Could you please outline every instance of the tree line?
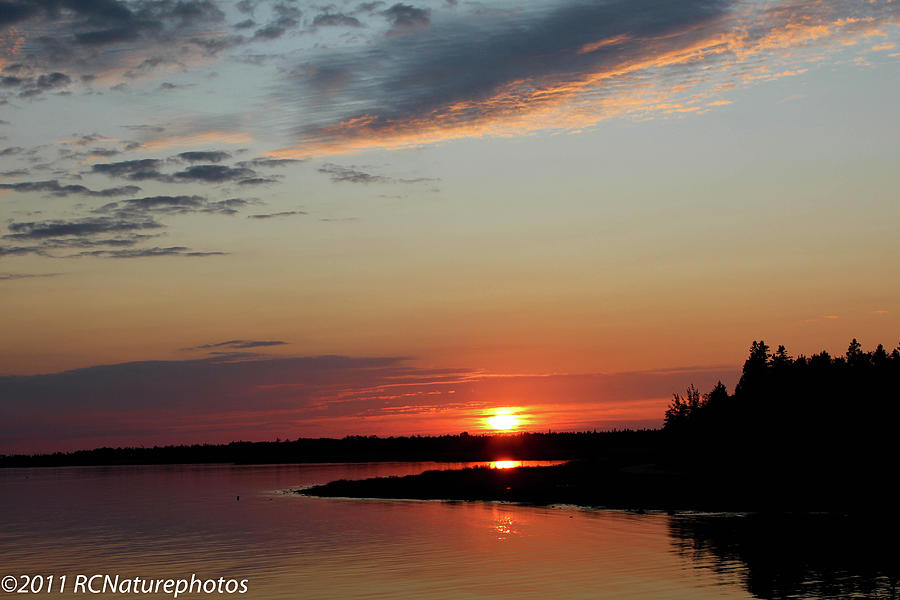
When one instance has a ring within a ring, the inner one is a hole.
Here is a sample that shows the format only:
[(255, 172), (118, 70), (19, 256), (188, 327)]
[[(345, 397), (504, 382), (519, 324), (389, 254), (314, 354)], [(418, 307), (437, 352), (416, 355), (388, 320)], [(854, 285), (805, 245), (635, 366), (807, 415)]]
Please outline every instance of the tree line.
[(817, 468), (859, 465), (862, 457), (870, 464), (887, 460), (900, 413), (900, 346), (889, 352), (880, 343), (874, 350), (865, 351), (855, 337), (843, 356), (832, 356), (826, 351), (811, 355), (793, 357), (782, 344), (773, 353), (764, 341), (753, 341), (739, 381), (731, 395), (721, 381), (704, 395), (691, 384), (684, 395), (676, 394), (665, 413), (664, 430), (677, 441), (676, 446), (695, 450), (695, 456), (734, 459), (752, 459), (757, 462), (790, 461), (793, 466), (813, 465)]

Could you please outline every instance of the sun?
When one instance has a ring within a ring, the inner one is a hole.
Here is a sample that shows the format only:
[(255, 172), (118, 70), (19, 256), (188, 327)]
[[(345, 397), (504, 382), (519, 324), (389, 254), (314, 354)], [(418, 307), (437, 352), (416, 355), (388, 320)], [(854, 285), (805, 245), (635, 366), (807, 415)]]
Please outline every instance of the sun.
[(500, 431), (507, 431), (515, 429), (519, 424), (520, 420), (519, 417), (513, 414), (497, 414), (487, 418), (487, 423), (492, 429)]

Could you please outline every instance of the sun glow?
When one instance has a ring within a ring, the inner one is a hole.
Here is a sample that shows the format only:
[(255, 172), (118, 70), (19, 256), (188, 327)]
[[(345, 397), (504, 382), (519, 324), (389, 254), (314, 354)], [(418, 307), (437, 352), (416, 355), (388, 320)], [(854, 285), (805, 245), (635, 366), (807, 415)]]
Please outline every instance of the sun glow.
[(492, 429), (500, 431), (509, 431), (518, 427), (520, 421), (519, 417), (513, 414), (503, 413), (505, 414), (497, 414), (487, 418), (487, 423)]
[(521, 466), (521, 461), (507, 460), (498, 460), (490, 463), (490, 468), (495, 469), (507, 469), (516, 468)]

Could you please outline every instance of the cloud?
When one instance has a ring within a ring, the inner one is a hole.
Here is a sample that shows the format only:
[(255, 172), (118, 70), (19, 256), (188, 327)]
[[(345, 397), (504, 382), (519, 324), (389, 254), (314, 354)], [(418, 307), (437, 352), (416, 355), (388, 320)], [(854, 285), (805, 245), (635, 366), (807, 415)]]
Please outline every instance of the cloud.
[(73, 158), (80, 158), (83, 156), (92, 158), (94, 157), (101, 158), (106, 158), (118, 155), (123, 151), (114, 149), (94, 148), (83, 154), (77, 154), (73, 155)]
[[(316, 56), (298, 65), (276, 96), (296, 114), (296, 144), (271, 154), (275, 157), (302, 157), (360, 151), (371, 147), (406, 147), (465, 137), (520, 134), (543, 130), (580, 130), (612, 116), (681, 114), (706, 110), (729, 88), (803, 73), (823, 51), (845, 52), (838, 40), (860, 34), (882, 23), (896, 23), (900, 14), (897, 2), (785, 0), (773, 3), (740, 3), (733, 0), (698, 2), (661, 2), (657, 0), (610, 0), (605, 2), (520, 5), (500, 15), (485, 11), (431, 21), (426, 11), (398, 3), (380, 13), (391, 21), (393, 34), (360, 48), (353, 47)], [(754, 80), (751, 71), (761, 64), (771, 69)]]
[(276, 183), (278, 182), (278, 178), (274, 177), (250, 177), (252, 178), (242, 179), (238, 181), (238, 185), (247, 186), (261, 185), (265, 184)]
[(356, 11), (357, 12), (371, 13), (385, 4), (386, 3), (380, 0), (375, 1), (362, 3), (357, 6)]
[(187, 257), (198, 257), (221, 256), (229, 254), (221, 251), (195, 251), (183, 246), (174, 246), (170, 247), (158, 247), (134, 249), (106, 250), (83, 251), (70, 257), (88, 256), (106, 258), (123, 259), (156, 257), (182, 256)]
[(71, 79), (66, 74), (59, 72), (54, 72), (40, 75), (34, 83), (35, 87), (45, 90), (53, 89), (66, 86), (71, 83)]
[(166, 214), (170, 215), (189, 214), (198, 214), (202, 213), (232, 215), (237, 213), (240, 209), (256, 202), (252, 200), (237, 198), (232, 198), (215, 201), (208, 201), (205, 197), (194, 195), (181, 195), (177, 196), (157, 196), (129, 199), (124, 201), (112, 202), (91, 211), (98, 214), (112, 214), (120, 218), (131, 218), (138, 217), (143, 214)]
[(271, 24), (254, 31), (254, 39), (266, 39), (271, 40), (279, 38), (285, 33), (285, 28), (274, 24)]
[(256, 158), (248, 161), (241, 161), (236, 163), (236, 166), (244, 168), (261, 168), (284, 167), (303, 162), (303, 161), (295, 159)]
[(207, 202), (200, 212), (232, 215), (237, 213), (239, 208), (243, 208), (251, 204), (258, 204), (258, 201), (239, 198), (231, 198), (223, 200)]
[(246, 42), (246, 38), (241, 35), (232, 35), (230, 36), (224, 36), (208, 38), (200, 37), (191, 38), (189, 42), (201, 49), (204, 55), (210, 57), (215, 57), (221, 52), (241, 45)]
[(185, 348), (182, 350), (197, 350), (204, 349), (227, 348), (238, 350), (243, 349), (251, 349), (255, 348), (276, 346), (289, 344), (288, 342), (277, 340), (229, 340), (222, 342), (214, 343)]
[(427, 29), (431, 23), (430, 9), (420, 9), (408, 4), (398, 3), (380, 13), (388, 19), (392, 26), (388, 35), (393, 36), (402, 35), (416, 31)]
[[(244, 42), (242, 37), (230, 38), (225, 34), (230, 30), (218, 0), (3, 0), (1, 12), (7, 23), (0, 25), (8, 34), (0, 38), (6, 57), (14, 57), (21, 69), (11, 74), (20, 81), (6, 80), (1, 84), (11, 86), (20, 98), (36, 98), (47, 92), (62, 94), (85, 92), (98, 95), (100, 86), (119, 91), (128, 89), (124, 82), (137, 82), (172, 67), (187, 68), (212, 61), (222, 50)], [(6, 61), (0, 57), (0, 67)], [(0, 94), (0, 104), (6, 99)]]
[(535, 428), (561, 430), (634, 426), (658, 426), (671, 394), (692, 382), (707, 390), (718, 378), (733, 386), (738, 374), (738, 368), (698, 368), (667, 372), (566, 375), (485, 373), (459, 368), (434, 369), (411, 367), (403, 357), (349, 357), (345, 356), (261, 357), (230, 350), (254, 340), (233, 340), (206, 345), (201, 349), (225, 348), (228, 352), (203, 359), (136, 362), (98, 366), (51, 374), (0, 377), (0, 452), (68, 449), (100, 446), (265, 439), (303, 435), (335, 435), (385, 433), (445, 433), (479, 429), (485, 410), (496, 406), (497, 398), (515, 398), (528, 407), (526, 415)]
[(230, 153), (223, 151), (191, 151), (189, 152), (183, 152), (177, 155), (178, 158), (187, 162), (206, 162), (217, 163), (232, 157)]
[(72, 81), (68, 75), (62, 72), (54, 71), (55, 72), (44, 73), (36, 77), (28, 77), (6, 76), (0, 77), (0, 87), (5, 88), (19, 88), (17, 93), (20, 98), (32, 98), (40, 95), (46, 92), (56, 90), (61, 90), (71, 85)]
[(247, 14), (253, 14), (258, 3), (258, 1), (246, 0), (241, 0), (234, 5), (241, 12)]
[[(163, 229), (163, 225), (145, 214), (127, 214), (119, 213), (111, 216), (93, 217), (66, 220), (56, 219), (42, 221), (10, 222), (7, 226), (10, 233), (3, 235), (1, 239), (32, 243), (27, 245), (0, 247), (0, 255), (24, 255), (31, 254), (54, 258), (68, 258), (81, 256), (122, 257), (141, 256), (148, 250), (134, 247), (157, 236), (143, 232)], [(58, 253), (72, 250), (79, 250), (76, 254)], [(179, 253), (185, 253), (190, 249), (182, 248)]]
[[(67, 47), (87, 46), (93, 47), (119, 43), (167, 39), (175, 33), (190, 30), (194, 25), (217, 23), (224, 19), (224, 14), (212, 0), (180, 0), (176, 2), (169, 0), (127, 3), (119, 0), (90, 0), (54, 2), (44, 2), (7, 0), (3, 2), (3, 9), (0, 13), (0, 25), (16, 25), (26, 30), (31, 21), (41, 21), (51, 39), (38, 39), (46, 48), (58, 50)], [(59, 19), (60, 3), (66, 10), (69, 18)]]
[(265, 214), (260, 214), (248, 215), (247, 219), (248, 218), (257, 219), (267, 219), (283, 217), (289, 216), (304, 215), (308, 214), (304, 211), (284, 211), (282, 212), (273, 213)]
[(351, 167), (345, 167), (330, 163), (325, 164), (317, 170), (322, 173), (328, 174), (333, 182), (344, 182), (368, 184), (373, 183), (392, 183), (391, 179), (386, 177), (370, 174)]
[(182, 196), (156, 196), (130, 199), (118, 202), (112, 202), (97, 208), (92, 212), (101, 213), (107, 213), (114, 212), (121, 215), (143, 212), (160, 212), (170, 214), (181, 214), (189, 212), (196, 212), (206, 204), (205, 198), (198, 196)]
[(36, 273), (38, 274), (30, 273), (0, 273), (0, 281), (7, 281), (24, 279), (56, 277), (62, 274), (60, 273)]
[(124, 178), (135, 181), (154, 180), (166, 180), (167, 176), (163, 175), (158, 169), (164, 162), (158, 159), (139, 159), (109, 163), (104, 163), (94, 164), (91, 168), (92, 172), (106, 175), (111, 177)]
[(40, 6), (36, 3), (3, 2), (0, 6), (0, 25), (5, 26), (13, 25), (22, 21), (34, 15), (40, 10)]
[(318, 172), (328, 174), (332, 182), (342, 182), (364, 184), (378, 183), (391, 184), (410, 184), (439, 181), (433, 178), (414, 178), (410, 179), (398, 178), (394, 178), (378, 175), (374, 175), (363, 171), (353, 166), (347, 167), (330, 163), (325, 163), (322, 167), (318, 168)]
[(19, 192), (46, 192), (56, 196), (81, 195), (92, 197), (110, 197), (126, 195), (130, 195), (139, 192), (141, 188), (133, 185), (102, 189), (103, 190), (93, 190), (81, 185), (62, 185), (56, 180), (47, 180), (49, 181), (31, 182), (25, 182), (10, 184), (4, 183), (0, 185), (0, 189), (7, 189)]
[(172, 177), (176, 180), (189, 181), (197, 181), (211, 183), (218, 183), (242, 179), (252, 178), (256, 173), (252, 169), (240, 167), (236, 168), (219, 165), (198, 165), (189, 167), (185, 170), (174, 173)]
[[(82, 237), (55, 237), (42, 240), (39, 248), (49, 257), (48, 251), (62, 249), (80, 249), (104, 247), (117, 248), (131, 247), (158, 236), (150, 234), (126, 233), (117, 233), (118, 237), (110, 238)], [(54, 256), (60, 258), (65, 258), (73, 255)]]
[[(173, 66), (174, 67), (184, 67), (185, 65), (175, 58), (169, 57), (157, 56), (145, 59), (135, 66), (126, 69), (123, 74), (124, 78), (137, 79), (149, 75), (154, 71), (161, 67)], [(170, 83), (164, 83), (159, 87), (166, 88), (172, 88), (177, 87)]]
[(68, 221), (62, 220), (50, 220), (38, 222), (15, 222), (8, 224), (8, 228), (11, 233), (3, 236), (4, 239), (23, 240), (37, 240), (70, 236), (90, 236), (102, 234), (131, 232), (141, 230), (162, 228), (161, 224), (151, 219), (133, 221), (107, 218), (88, 218)]
[[(182, 183), (193, 182), (216, 183), (238, 180), (252, 180), (257, 173), (252, 169), (243, 167), (232, 167), (207, 164), (190, 166), (185, 169), (171, 174), (164, 173), (159, 169), (163, 164), (163, 160), (155, 159), (139, 159), (112, 163), (103, 163), (92, 165), (91, 172), (136, 181), (154, 180), (166, 183)], [(203, 160), (203, 155), (212, 155), (213, 159), (222, 160), (229, 156), (223, 152), (186, 152), (178, 155), (179, 159), (189, 162)], [(251, 183), (271, 183), (274, 179), (268, 178)]]
[[(658, 4), (653, 0), (618, 0), (594, 4), (568, 4), (549, 12), (525, 11), (499, 22), (445, 24), (431, 28), (426, 34), (390, 37), (371, 52), (337, 55), (312, 64), (317, 71), (340, 72), (345, 81), (340, 96), (350, 106), (364, 103), (366, 108), (347, 113), (330, 125), (305, 125), (299, 131), (302, 138), (323, 142), (348, 136), (370, 137), (411, 128), (441, 126), (493, 119), (510, 110), (533, 108), (537, 99), (527, 97), (535, 92), (577, 79), (605, 65), (618, 65), (630, 55), (660, 53), (668, 49), (693, 43), (703, 25), (713, 23), (726, 14), (728, 2)], [(395, 20), (395, 27), (426, 22), (410, 5), (396, 4), (382, 13)], [(632, 36), (627, 41), (588, 53), (578, 53), (586, 44), (617, 37)], [(377, 66), (387, 60), (396, 67), (378, 72)], [(299, 79), (299, 86), (317, 85), (316, 79)], [(501, 106), (497, 101), (498, 93), (510, 96)], [(637, 42), (638, 33), (646, 39)]]
[(339, 13), (324, 13), (316, 16), (313, 21), (313, 26), (318, 27), (329, 27), (333, 26), (354, 27), (362, 27), (362, 23), (357, 18)]
[(84, 146), (99, 142), (117, 141), (102, 134), (94, 133), (93, 134), (79, 135), (69, 139), (61, 140), (61, 143), (79, 146)]
[(25, 81), (21, 78), (12, 76), (4, 76), (0, 78), (0, 87), (8, 88), (12, 87), (16, 87), (20, 85)]
[(274, 40), (282, 37), (287, 30), (297, 27), (302, 13), (298, 8), (287, 3), (275, 3), (271, 7), (274, 18), (271, 22), (255, 31), (253, 38), (255, 40)]
[(0, 246), (0, 257), (5, 256), (22, 256), (31, 254), (40, 255), (44, 254), (44, 250), (37, 246)]

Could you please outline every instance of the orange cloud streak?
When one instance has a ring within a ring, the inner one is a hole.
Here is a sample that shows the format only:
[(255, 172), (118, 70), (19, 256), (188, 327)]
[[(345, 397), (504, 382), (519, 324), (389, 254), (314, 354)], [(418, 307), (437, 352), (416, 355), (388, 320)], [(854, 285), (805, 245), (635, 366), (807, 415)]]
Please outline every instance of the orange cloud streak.
[[(458, 101), (426, 114), (403, 120), (385, 120), (372, 113), (353, 117), (323, 128), (294, 145), (269, 152), (270, 157), (305, 158), (316, 155), (346, 154), (374, 148), (392, 149), (414, 147), (455, 139), (490, 136), (512, 136), (551, 130), (578, 130), (614, 116), (688, 113), (726, 104), (729, 100), (704, 101), (734, 86), (734, 80), (746, 84), (799, 75), (809, 70), (803, 63), (820, 58), (823, 49), (838, 51), (850, 36), (884, 35), (883, 27), (893, 23), (877, 23), (874, 17), (852, 18), (835, 14), (840, 8), (824, 6), (821, 2), (798, 2), (763, 11), (750, 11), (721, 20), (708, 34), (677, 49), (662, 49), (663, 42), (700, 33), (694, 29), (666, 36), (639, 40), (643, 48), (649, 48), (649, 56), (623, 59), (620, 63), (562, 81), (521, 80), (507, 83), (487, 98)], [(583, 45), (574, 52), (584, 54), (633, 39), (627, 36), (619, 36)], [(666, 79), (672, 67), (692, 67), (691, 73), (679, 72), (678, 78), (687, 85), (672, 86)], [(804, 49), (815, 49), (817, 56), (803, 57)], [(751, 36), (749, 29), (764, 30), (762, 35)], [(796, 55), (783, 53), (787, 50), (796, 51)], [(692, 90), (689, 99), (681, 97)]]

